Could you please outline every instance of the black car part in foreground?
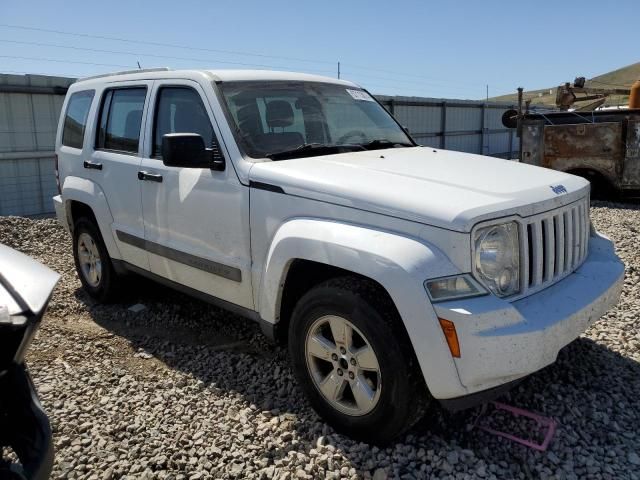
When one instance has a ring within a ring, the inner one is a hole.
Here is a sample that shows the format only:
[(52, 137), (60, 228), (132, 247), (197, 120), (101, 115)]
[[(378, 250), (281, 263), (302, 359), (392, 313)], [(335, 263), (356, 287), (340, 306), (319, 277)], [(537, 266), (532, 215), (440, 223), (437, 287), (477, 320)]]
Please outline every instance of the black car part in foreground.
[[(49, 478), (53, 462), (53, 447), (50, 423), (39, 402), (35, 388), (24, 362), (25, 353), (33, 338), (42, 318), (59, 275), (30, 258), (5, 246), (0, 244), (0, 480), (13, 479), (43, 480)], [(5, 455), (6, 448), (11, 448), (20, 463)]]

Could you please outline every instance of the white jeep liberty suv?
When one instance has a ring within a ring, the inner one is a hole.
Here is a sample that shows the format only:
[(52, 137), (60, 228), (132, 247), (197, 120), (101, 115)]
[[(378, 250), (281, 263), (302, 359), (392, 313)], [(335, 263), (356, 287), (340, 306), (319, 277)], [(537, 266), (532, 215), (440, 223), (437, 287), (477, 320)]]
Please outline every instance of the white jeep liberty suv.
[(175, 71), (156, 69), (85, 78), (69, 87), (55, 140), (60, 194), (53, 199), (59, 221), (71, 231), (77, 272), (87, 293), (101, 302), (114, 298), (121, 274), (136, 272), (262, 323), (263, 331), (288, 345), (293, 371), (315, 410), (339, 431), (368, 442), (386, 443), (415, 424), (433, 398), (455, 410), (493, 397), (523, 377), (554, 362), (559, 351), (618, 301), (625, 271), (610, 240), (594, 231), (589, 220), (589, 184), (583, 178), (516, 162), (419, 146), (370, 94), (352, 82), (310, 75), (267, 71)]

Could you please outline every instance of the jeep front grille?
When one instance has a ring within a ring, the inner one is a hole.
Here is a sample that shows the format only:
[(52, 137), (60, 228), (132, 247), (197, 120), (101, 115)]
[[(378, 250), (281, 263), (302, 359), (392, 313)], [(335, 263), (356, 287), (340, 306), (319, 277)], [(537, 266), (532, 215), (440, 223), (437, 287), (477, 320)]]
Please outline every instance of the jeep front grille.
[(590, 233), (589, 206), (589, 196), (583, 199), (556, 210), (524, 219), (521, 235), (522, 255), (521, 260), (522, 286), (520, 296), (527, 295), (553, 284), (579, 267), (586, 258)]

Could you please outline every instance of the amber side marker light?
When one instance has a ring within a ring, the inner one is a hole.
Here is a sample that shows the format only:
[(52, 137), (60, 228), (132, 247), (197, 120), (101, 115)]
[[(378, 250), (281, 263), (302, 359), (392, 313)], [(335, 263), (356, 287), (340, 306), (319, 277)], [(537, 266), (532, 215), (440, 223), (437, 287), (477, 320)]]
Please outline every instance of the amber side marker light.
[(461, 356), (459, 343), (454, 323), (446, 319), (438, 318), (441, 327), (445, 336), (448, 346), (453, 357), (460, 358)]

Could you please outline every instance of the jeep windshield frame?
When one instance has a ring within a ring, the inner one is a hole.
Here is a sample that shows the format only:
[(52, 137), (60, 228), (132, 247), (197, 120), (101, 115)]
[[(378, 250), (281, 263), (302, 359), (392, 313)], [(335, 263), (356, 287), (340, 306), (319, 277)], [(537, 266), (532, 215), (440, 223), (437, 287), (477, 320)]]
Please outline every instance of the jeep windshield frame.
[[(267, 80), (216, 81), (220, 102), (235, 139), (242, 153), (249, 159), (262, 159), (281, 160), (347, 152), (418, 146), (397, 121), (371, 94), (358, 87), (335, 83), (311, 81)], [(323, 148), (307, 148), (310, 146), (320, 146)]]

